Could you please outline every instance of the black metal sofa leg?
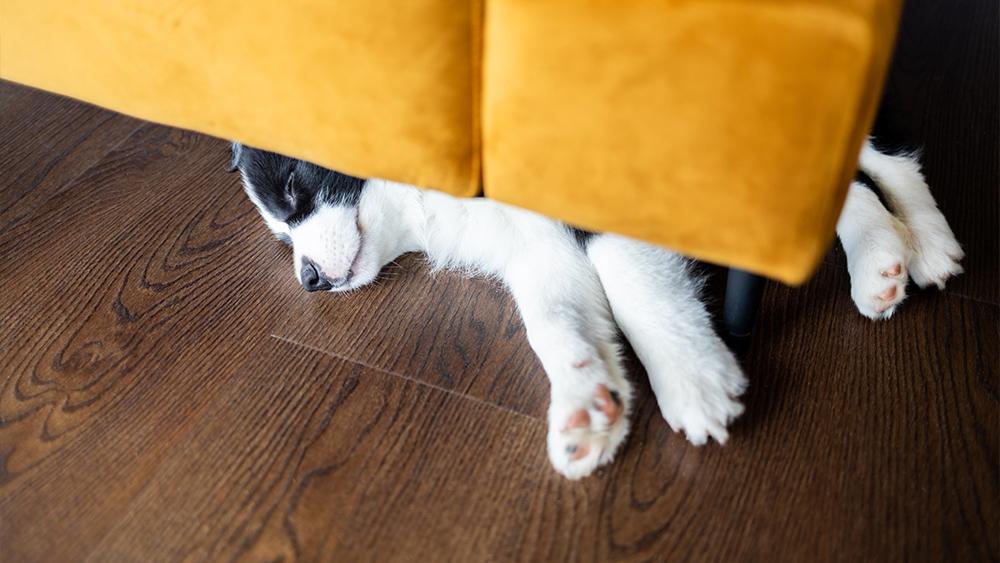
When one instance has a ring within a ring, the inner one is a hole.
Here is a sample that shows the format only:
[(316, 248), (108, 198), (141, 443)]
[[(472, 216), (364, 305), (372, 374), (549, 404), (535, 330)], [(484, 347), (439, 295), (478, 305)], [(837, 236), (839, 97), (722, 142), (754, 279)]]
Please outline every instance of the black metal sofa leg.
[(729, 268), (723, 314), (723, 337), (730, 349), (738, 356), (743, 356), (749, 348), (754, 329), (755, 320), (766, 282), (766, 278), (741, 270)]

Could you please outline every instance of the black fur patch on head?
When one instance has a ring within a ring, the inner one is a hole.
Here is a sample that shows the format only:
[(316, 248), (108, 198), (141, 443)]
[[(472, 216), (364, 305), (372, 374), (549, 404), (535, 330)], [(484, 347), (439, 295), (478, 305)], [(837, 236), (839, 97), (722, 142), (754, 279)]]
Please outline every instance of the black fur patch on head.
[(232, 167), (241, 171), (253, 192), (273, 216), (291, 225), (301, 222), (321, 203), (354, 207), (358, 205), (365, 180), (327, 169), (305, 161), (235, 143), (233, 143)]

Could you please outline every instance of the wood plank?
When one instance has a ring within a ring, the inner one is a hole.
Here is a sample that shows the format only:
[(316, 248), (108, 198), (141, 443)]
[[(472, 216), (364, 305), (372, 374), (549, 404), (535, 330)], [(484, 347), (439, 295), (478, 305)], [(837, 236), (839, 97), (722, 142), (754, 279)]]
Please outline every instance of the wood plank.
[(0, 239), (0, 256), (19, 256), (0, 270), (0, 284), (6, 297), (0, 304), (0, 365), (4, 365), (0, 406), (0, 486), (4, 561), (73, 561), (95, 544), (194, 420), (215, 399), (245, 360), (244, 347), (268, 335), (281, 309), (276, 298), (289, 285), (283, 266), (266, 240), (266, 232), (233, 175), (224, 174), (226, 143), (159, 126), (147, 126)]
[[(824, 266), (816, 280), (800, 290), (770, 286), (747, 367), (751, 382), (746, 415), (738, 424), (734, 435), (754, 434), (753, 455), (733, 471), (743, 471), (748, 485), (739, 512), (748, 524), (741, 543), (762, 559), (877, 561), (900, 560), (988, 560), (997, 557), (1000, 526), (998, 475), (1000, 428), (997, 385), (1000, 344), (997, 307), (946, 294), (914, 299), (889, 322), (875, 324), (857, 315), (848, 296), (849, 277), (836, 267)], [(785, 521), (778, 527), (765, 506), (776, 503), (785, 507), (773, 515)], [(760, 480), (761, 488), (748, 486)]]
[[(275, 331), (282, 338), (354, 361), (525, 414), (543, 418), (548, 402), (548, 383), (540, 364), (527, 343), (520, 317), (512, 300), (501, 284), (493, 280), (467, 278), (450, 271), (431, 273), (419, 255), (408, 255), (389, 267), (376, 283), (347, 294), (312, 294), (290, 313), (288, 321)], [(293, 276), (290, 263), (288, 276)]]
[(588, 510), (591, 483), (570, 483), (550, 470), (544, 451), (544, 427), (540, 421), (275, 339), (265, 343), (220, 402), (199, 423), (87, 560), (92, 561), (127, 560), (370, 561), (432, 560), (437, 561), (510, 560), (541, 520), (558, 528)]
[(632, 437), (614, 465), (581, 482), (565, 482), (550, 469), (544, 454), (544, 422), (289, 343), (268, 342), (178, 448), (95, 551), (89, 560), (150, 560), (503, 561), (796, 560), (808, 561), (987, 560), (997, 553), (998, 507), (997, 307), (953, 296), (919, 304), (896, 324), (857, 320), (847, 299), (828, 299), (831, 286), (846, 286), (846, 275), (826, 266), (819, 277), (801, 290), (771, 287), (761, 332), (747, 365), (752, 381), (747, 414), (735, 425), (730, 445), (696, 448), (668, 429), (646, 389), (642, 389)]
[[(615, 464), (582, 482), (567, 482), (552, 471), (543, 453), (548, 386), (527, 344), (512, 304), (496, 284), (425, 272), (416, 257), (407, 257), (377, 285), (347, 296), (306, 294), (292, 278), (289, 252), (273, 241), (225, 167), (225, 142), (145, 124), (115, 151), (92, 136), (61, 158), (49, 152), (31, 162), (55, 164), (41, 184), (60, 185), (0, 236), (0, 448), (0, 561), (36, 561), (199, 559), (284, 560), (736, 561), (995, 561), (1000, 559), (1000, 307), (996, 303), (996, 202), (997, 4), (960, 1), (953, 6), (909, 2), (902, 37), (909, 61), (900, 62), (898, 123), (938, 142), (937, 194), (969, 247), (968, 271), (943, 292), (915, 292), (890, 322), (872, 323), (856, 314), (845, 269), (828, 263), (802, 289), (769, 285), (746, 368), (752, 382), (728, 446), (692, 447), (662, 421), (638, 365), (631, 365), (640, 388), (632, 434)], [(55, 112), (43, 96), (21, 108), (53, 116), (53, 136), (72, 111)], [(105, 155), (73, 176), (57, 170), (75, 170), (89, 150)], [(21, 103), (29, 94), (8, 95), (0, 83), (0, 102)], [(34, 144), (30, 126), (13, 136), (15, 143)], [(23, 161), (0, 160), (0, 173)]]
[[(23, 97), (34, 89), (22, 85), (5, 80), (0, 79), (0, 115), (6, 112), (8, 108), (15, 106)], [(6, 137), (0, 136), (0, 140)]]
[(0, 236), (53, 196), (65, 188), (69, 183), (142, 125), (140, 121), (71, 99), (43, 92), (5, 81), (0, 81), (0, 161), (0, 170), (4, 170), (4, 179), (0, 187)]

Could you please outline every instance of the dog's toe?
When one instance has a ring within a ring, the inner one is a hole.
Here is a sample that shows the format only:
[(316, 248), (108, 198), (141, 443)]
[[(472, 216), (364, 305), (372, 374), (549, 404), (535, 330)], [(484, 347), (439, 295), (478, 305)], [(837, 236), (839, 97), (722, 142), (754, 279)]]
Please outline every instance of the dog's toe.
[[(598, 467), (611, 461), (627, 434), (627, 400), (628, 392), (614, 389), (604, 384), (597, 384), (590, 395), (580, 399), (553, 396), (548, 445), (550, 459), (557, 471), (572, 479), (589, 475)], [(561, 416), (556, 411), (567, 412), (560, 424), (557, 419)]]

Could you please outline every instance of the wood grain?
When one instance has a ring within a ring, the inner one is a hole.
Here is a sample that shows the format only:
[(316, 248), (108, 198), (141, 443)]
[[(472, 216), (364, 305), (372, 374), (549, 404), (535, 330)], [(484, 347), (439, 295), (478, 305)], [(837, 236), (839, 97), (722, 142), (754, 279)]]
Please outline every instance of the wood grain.
[[(272, 250), (255, 242), (234, 253), (233, 241), (262, 241), (259, 220), (232, 178), (221, 173), (225, 144), (171, 129), (150, 126), (136, 132), (125, 149), (113, 152), (0, 239), (0, 256), (18, 256), (0, 271), (5, 298), (0, 306), (0, 365), (5, 365), (0, 403), (4, 555), (12, 560), (70, 560), (93, 544), (184, 432), (189, 417), (206, 408), (242, 362), (238, 352), (245, 342), (262, 338), (272, 326), (275, 288), (287, 286), (283, 265), (267, 270)], [(231, 287), (243, 285), (239, 275), (255, 266), (265, 273), (251, 291), (234, 292)]]
[[(544, 428), (540, 421), (277, 340), (265, 342), (223, 398), (202, 419), (100, 545), (90, 554), (89, 561), (129, 560), (364, 561), (440, 560), (463, 561), (505, 560), (514, 555), (534, 512), (549, 513), (548, 502), (559, 498), (585, 503), (588, 484), (566, 482), (548, 470), (543, 444)], [(572, 517), (573, 505), (555, 511)], [(548, 498), (535, 494), (539, 489), (552, 492)], [(217, 452), (209, 459), (204, 451)]]
[(0, 186), (0, 236), (54, 195), (67, 186), (72, 180), (142, 125), (140, 121), (70, 99), (42, 94), (0, 80), (0, 170), (4, 170), (4, 178)]
[(543, 418), (548, 402), (548, 382), (539, 362), (526, 342), (524, 329), (514, 303), (498, 281), (465, 278), (452, 271), (430, 272), (420, 255), (409, 255), (387, 269), (376, 284), (345, 295), (315, 294), (292, 310), (287, 321), (275, 331), (277, 336), (302, 345), (340, 355), (346, 359), (414, 379), (521, 413)]
[(783, 541), (770, 546), (776, 557), (795, 543), (804, 549), (795, 559), (804, 560), (812, 549), (823, 560), (990, 560), (997, 556), (1000, 519), (998, 480), (998, 368), (1000, 348), (997, 332), (998, 308), (943, 293), (913, 300), (889, 323), (870, 323), (857, 314), (848, 296), (849, 278), (842, 270), (824, 265), (815, 281), (797, 291), (773, 285), (767, 296), (754, 349), (748, 358), (747, 371), (755, 385), (747, 398), (748, 415), (740, 424), (768, 438), (753, 449), (767, 462), (757, 470), (786, 474), (784, 479), (771, 483), (773, 493), (801, 504)]
[[(997, 388), (997, 308), (953, 297), (925, 305), (937, 320), (932, 327), (918, 326), (928, 316), (917, 313), (893, 327), (857, 322), (846, 299), (834, 304), (832, 319), (800, 349), (793, 345), (811, 319), (800, 312), (825, 301), (829, 286), (846, 285), (845, 273), (826, 268), (800, 292), (774, 287), (761, 342), (748, 368), (755, 385), (748, 399), (748, 411), (726, 447), (694, 447), (669, 430), (646, 391), (641, 396), (632, 436), (617, 462), (594, 478), (575, 483), (563, 481), (546, 466), (544, 422), (282, 341), (265, 342), (224, 395), (200, 421), (92, 555), (89, 560), (484, 561), (617, 561), (732, 560), (869, 561), (912, 560), (987, 560), (996, 552), (997, 520)], [(844, 361), (817, 368), (808, 353), (825, 346), (843, 352)], [(965, 346), (940, 358), (942, 335), (951, 335)]]
[[(638, 390), (632, 434), (614, 464), (579, 482), (565, 481), (549, 467), (544, 446), (548, 387), (508, 295), (496, 283), (427, 271), (418, 256), (403, 257), (377, 284), (346, 296), (304, 293), (292, 276), (290, 252), (270, 235), (226, 168), (226, 142), (122, 117), (10, 83), (1, 83), (0, 179), (0, 395), (0, 559), (5, 563), (48, 561), (846, 561), (1000, 561), (1000, 306), (996, 295), (997, 185), (997, 4), (962, 1), (948, 5), (912, 0), (907, 9), (880, 124), (923, 143), (934, 191), (968, 251), (967, 270), (944, 291), (914, 291), (890, 322), (871, 323), (851, 304), (848, 275), (835, 253), (801, 289), (769, 284), (745, 367), (750, 379), (746, 408), (726, 446), (693, 447), (664, 423), (634, 356), (627, 359)], [(708, 290), (717, 310), (723, 279), (716, 275)]]

